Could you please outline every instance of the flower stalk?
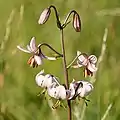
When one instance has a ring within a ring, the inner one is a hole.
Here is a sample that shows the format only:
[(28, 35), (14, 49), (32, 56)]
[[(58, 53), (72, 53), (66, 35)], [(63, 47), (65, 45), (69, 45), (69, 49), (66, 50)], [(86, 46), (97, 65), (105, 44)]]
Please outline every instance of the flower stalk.
[(47, 43), (43, 43), (38, 45), (39, 49), (43, 46), (46, 46), (50, 49), (57, 54), (59, 55), (55, 57), (57, 58), (60, 57), (63, 57), (63, 55), (58, 52), (52, 47), (48, 44)]
[[(66, 61), (65, 49), (64, 40), (64, 33), (62, 28), (61, 33), (61, 45), (62, 49), (63, 59), (62, 57), (64, 70), (65, 81), (67, 89), (69, 89), (69, 86), (68, 73)], [(72, 120), (71, 107), (71, 101), (69, 100), (67, 100), (68, 110), (68, 120)]]

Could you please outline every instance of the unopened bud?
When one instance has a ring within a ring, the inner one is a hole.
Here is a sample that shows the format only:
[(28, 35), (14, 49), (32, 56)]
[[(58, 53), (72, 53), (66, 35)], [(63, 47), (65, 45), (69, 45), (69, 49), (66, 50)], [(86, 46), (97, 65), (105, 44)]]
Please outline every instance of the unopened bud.
[(51, 12), (50, 8), (48, 8), (44, 9), (44, 10), (41, 14), (38, 21), (38, 24), (43, 24), (47, 21), (49, 17)]
[(73, 26), (76, 32), (80, 32), (81, 30), (81, 21), (79, 15), (76, 13), (74, 13), (73, 18)]

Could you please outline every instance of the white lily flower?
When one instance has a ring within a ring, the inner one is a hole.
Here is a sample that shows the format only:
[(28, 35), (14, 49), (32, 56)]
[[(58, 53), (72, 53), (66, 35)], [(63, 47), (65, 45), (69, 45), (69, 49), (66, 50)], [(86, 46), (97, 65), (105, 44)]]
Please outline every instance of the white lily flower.
[(74, 99), (78, 96), (82, 98), (90, 94), (93, 89), (93, 85), (89, 82), (87, 81), (82, 80), (78, 81), (72, 81), (74, 82), (70, 83), (70, 87), (69, 90), (71, 91), (71, 95), (70, 95), (69, 99)]
[(73, 78), (73, 80), (70, 84), (69, 91), (70, 89), (70, 95), (68, 99), (74, 99), (79, 95), (77, 94), (78, 92), (77, 93), (78, 87), (81, 87), (81, 85), (77, 80), (76, 82)]
[(49, 88), (53, 86), (54, 85), (55, 86), (59, 86), (60, 85), (58, 81), (57, 82), (57, 78), (52, 75), (48, 74), (44, 75), (44, 70), (40, 71), (36, 76), (35, 79), (38, 86), (45, 88)]
[(32, 37), (32, 38), (29, 45), (28, 44), (26, 49), (25, 49), (20, 46), (17, 46), (18, 49), (26, 53), (32, 54), (32, 55), (29, 59), (27, 63), (31, 66), (33, 67), (37, 67), (37, 66), (42, 64), (43, 62), (43, 60), (44, 58), (50, 60), (56, 60), (56, 58), (54, 57), (49, 57), (44, 55), (39, 47), (40, 46), (36, 46), (35, 39), (35, 37)]
[(97, 57), (94, 55), (92, 55), (88, 56), (87, 54), (83, 53), (82, 53), (79, 51), (77, 51), (77, 56), (79, 56), (77, 61), (77, 65), (73, 66), (73, 68), (78, 68), (84, 66), (85, 68), (84, 72), (85, 78), (87, 75), (91, 75), (92, 77), (94, 71), (95, 73), (97, 70), (96, 66), (95, 65), (97, 61)]
[(77, 93), (81, 98), (82, 98), (90, 94), (94, 87), (93, 86), (90, 82), (82, 80), (80, 81), (78, 82), (80, 82), (84, 85), (83, 86), (78, 88)]
[(49, 96), (50, 96), (56, 99), (62, 99), (63, 100), (67, 98), (67, 93), (65, 87), (62, 85), (60, 85), (56, 87), (50, 87), (47, 89)]

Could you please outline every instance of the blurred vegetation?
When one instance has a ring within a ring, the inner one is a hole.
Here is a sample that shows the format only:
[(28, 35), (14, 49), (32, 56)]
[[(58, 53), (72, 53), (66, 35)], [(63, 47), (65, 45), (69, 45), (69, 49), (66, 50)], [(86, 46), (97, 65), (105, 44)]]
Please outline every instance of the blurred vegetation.
[[(64, 77), (62, 67), (62, 61), (60, 60), (54, 62), (48, 61), (44, 61), (45, 64), (35, 69), (31, 68), (27, 65), (28, 55), (18, 50), (16, 47), (18, 45), (26, 46), (29, 42), (32, 36), (35, 36), (38, 44), (44, 42), (46, 42), (54, 47), (57, 51), (61, 51), (60, 38), (60, 33), (56, 26), (54, 14), (53, 11), (49, 20), (46, 24), (41, 26), (37, 23), (39, 16), (43, 9), (52, 4), (56, 6), (59, 12), (62, 21), (71, 9), (74, 9), (80, 14), (82, 23), (82, 29), (81, 33), (76, 33), (73, 29), (71, 23), (65, 30), (65, 42), (66, 46), (67, 64), (76, 56), (76, 51), (79, 50), (90, 54), (94, 54), (99, 57), (101, 49), (102, 40), (104, 33), (104, 29), (108, 28), (107, 48), (105, 54), (104, 58), (97, 73), (97, 79), (94, 85), (94, 90), (89, 98), (91, 101), (88, 106), (85, 112), (84, 120), (101, 120), (101, 119), (109, 105), (112, 103), (113, 105), (109, 112), (108, 117), (107, 115), (106, 120), (120, 120), (120, 86), (119, 82), (120, 76), (120, 58), (119, 54), (120, 46), (120, 0), (54, 0), (48, 0), (44, 1), (36, 0), (0, 0), (0, 43), (3, 43), (0, 50), (0, 116), (0, 120), (67, 120), (67, 112), (65, 109), (61, 108), (52, 111), (50, 105), (48, 105), (48, 101), (43, 97), (37, 97), (37, 93), (42, 90), (36, 86), (35, 80), (35, 76), (38, 72), (44, 68), (46, 73), (50, 73), (55, 75), (59, 77), (62, 83), (64, 83)], [(69, 80), (72, 81), (72, 77), (78, 80), (84, 79), (83, 76), (82, 69), (69, 69)], [(83, 106), (83, 101), (77, 103), (73, 102), (72, 108), (74, 113), (81, 113)], [(52, 54), (46, 47), (44, 50), (47, 54), (51, 55)], [(77, 111), (73, 108), (77, 105)], [(77, 118), (73, 115), (74, 120)]]

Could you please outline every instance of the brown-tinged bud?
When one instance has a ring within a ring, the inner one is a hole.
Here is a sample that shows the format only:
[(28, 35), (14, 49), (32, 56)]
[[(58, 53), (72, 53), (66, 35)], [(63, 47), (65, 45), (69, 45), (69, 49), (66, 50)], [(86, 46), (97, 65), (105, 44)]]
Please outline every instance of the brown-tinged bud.
[(73, 26), (76, 32), (80, 32), (81, 30), (81, 22), (79, 14), (75, 13), (74, 12), (73, 19)]
[(44, 10), (41, 14), (38, 21), (38, 24), (43, 24), (47, 21), (49, 17), (51, 12), (50, 8), (48, 8), (44, 9)]

